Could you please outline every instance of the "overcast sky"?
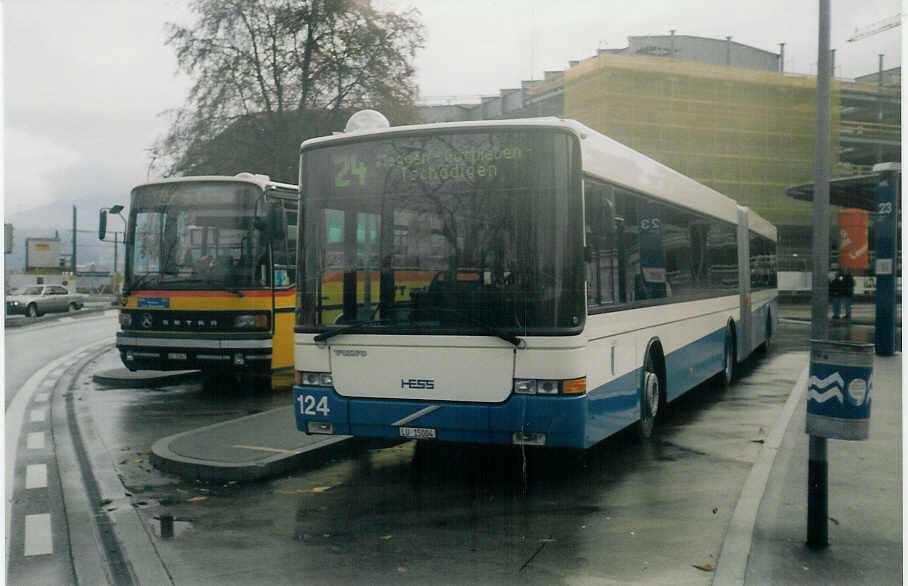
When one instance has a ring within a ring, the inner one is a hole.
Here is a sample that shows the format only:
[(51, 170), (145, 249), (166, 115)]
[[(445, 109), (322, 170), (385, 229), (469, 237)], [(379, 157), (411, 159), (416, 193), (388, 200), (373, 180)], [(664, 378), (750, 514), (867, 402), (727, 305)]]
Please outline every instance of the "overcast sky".
[[(182, 0), (6, 0), (1, 3), (3, 24), (4, 172), (5, 215), (57, 201), (64, 205), (88, 196), (103, 196), (124, 203), (131, 186), (145, 181), (149, 167), (148, 148), (166, 129), (168, 119), (160, 114), (181, 105), (190, 81), (177, 75), (173, 49), (164, 45), (166, 21), (191, 22), (193, 17)], [(376, 0), (381, 7), (419, 7), (426, 30), (426, 47), (417, 58), (417, 81), (424, 97), (494, 95), (502, 88), (519, 87), (521, 79), (540, 79), (544, 70), (565, 69), (569, 60), (590, 57), (598, 48), (624, 48), (628, 36), (675, 33), (732, 40), (778, 53), (780, 42), (786, 42), (786, 71), (812, 73), (816, 70), (817, 0), (634, 0)], [(845, 42), (857, 27), (866, 27), (900, 12), (900, 0), (832, 0), (832, 45), (836, 50), (837, 76), (852, 77), (876, 71), (879, 53), (885, 54), (885, 68), (901, 65), (901, 27), (851, 43)]]

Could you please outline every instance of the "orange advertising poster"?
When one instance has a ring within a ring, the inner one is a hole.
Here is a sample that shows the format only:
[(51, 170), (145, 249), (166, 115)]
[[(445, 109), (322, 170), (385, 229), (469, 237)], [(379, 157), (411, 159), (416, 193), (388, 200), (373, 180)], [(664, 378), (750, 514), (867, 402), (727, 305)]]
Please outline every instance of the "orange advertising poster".
[(867, 268), (868, 264), (868, 211), (856, 209), (845, 209), (840, 212), (839, 217), (840, 240), (839, 245), (839, 263), (841, 268), (846, 269), (858, 270)]

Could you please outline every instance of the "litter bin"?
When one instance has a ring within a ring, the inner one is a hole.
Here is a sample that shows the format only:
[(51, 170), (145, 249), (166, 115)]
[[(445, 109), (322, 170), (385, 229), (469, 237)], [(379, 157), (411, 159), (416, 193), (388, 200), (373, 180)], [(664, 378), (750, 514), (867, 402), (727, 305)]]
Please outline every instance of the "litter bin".
[(824, 438), (850, 440), (867, 440), (869, 433), (874, 348), (873, 344), (818, 340), (811, 340), (810, 376), (808, 381), (806, 432), (811, 435)]

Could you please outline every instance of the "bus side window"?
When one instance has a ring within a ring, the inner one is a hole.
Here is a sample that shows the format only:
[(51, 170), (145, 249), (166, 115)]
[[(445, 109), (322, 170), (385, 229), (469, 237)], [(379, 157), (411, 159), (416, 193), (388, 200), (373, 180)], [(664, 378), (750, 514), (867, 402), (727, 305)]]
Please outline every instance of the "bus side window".
[(588, 304), (591, 309), (617, 303), (618, 277), (618, 254), (615, 209), (613, 190), (611, 186), (590, 182), (586, 183), (587, 244), (587, 288)]
[(635, 280), (640, 274), (640, 250), (638, 229), (639, 223), (637, 208), (637, 197), (630, 192), (622, 189), (615, 189), (615, 200), (616, 218), (615, 216), (618, 274), (618, 288), (619, 302), (624, 303), (632, 302), (636, 299)]

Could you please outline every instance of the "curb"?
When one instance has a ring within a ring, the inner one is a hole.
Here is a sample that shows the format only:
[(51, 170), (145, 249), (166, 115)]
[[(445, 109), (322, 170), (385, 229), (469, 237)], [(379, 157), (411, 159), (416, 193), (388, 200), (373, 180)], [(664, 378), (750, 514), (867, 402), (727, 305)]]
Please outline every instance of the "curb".
[[(84, 402), (77, 401), (60, 386), (67, 376), (74, 377), (88, 363), (110, 349), (103, 348), (92, 352), (80, 363), (72, 364), (57, 382), (53, 398), (54, 442), (59, 442), (58, 466), (61, 471), (61, 480), (73, 551), (73, 560), (77, 581), (92, 584), (115, 583), (103, 544), (101, 515), (107, 520), (106, 531), (112, 531), (131, 577), (138, 584), (174, 584), (159, 554), (150, 531), (143, 522), (110, 460), (99, 454), (108, 454), (95, 429), (91, 411)], [(100, 511), (98, 502), (89, 502), (87, 488), (90, 481), (101, 496), (110, 500)], [(80, 458), (76, 443), (82, 443), (83, 456), (87, 462), (88, 470), (83, 470), (78, 462)], [(111, 343), (104, 341), (97, 346)]]
[(133, 372), (123, 367), (102, 372), (94, 373), (92, 377), (93, 382), (107, 386), (114, 386), (124, 388), (145, 388), (179, 383), (199, 377), (202, 372), (197, 370), (183, 371), (149, 371)]
[(245, 463), (221, 462), (185, 456), (176, 453), (169, 448), (172, 443), (187, 436), (225, 426), (232, 425), (265, 416), (281, 410), (292, 410), (293, 406), (276, 409), (188, 431), (163, 438), (155, 442), (152, 447), (151, 461), (155, 467), (163, 471), (175, 474), (189, 480), (199, 480), (209, 482), (232, 481), (251, 482), (274, 476), (290, 471), (318, 465), (339, 455), (347, 453), (352, 444), (348, 443), (352, 436), (326, 436), (322, 441), (318, 441), (287, 453), (275, 453), (261, 459)]
[(800, 374), (791, 392), (775, 425), (769, 434), (748, 475), (740, 494), (731, 520), (723, 541), (712, 584), (719, 586), (744, 584), (757, 515), (775, 459), (793, 415), (802, 401), (807, 389), (808, 364)]

